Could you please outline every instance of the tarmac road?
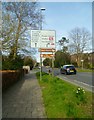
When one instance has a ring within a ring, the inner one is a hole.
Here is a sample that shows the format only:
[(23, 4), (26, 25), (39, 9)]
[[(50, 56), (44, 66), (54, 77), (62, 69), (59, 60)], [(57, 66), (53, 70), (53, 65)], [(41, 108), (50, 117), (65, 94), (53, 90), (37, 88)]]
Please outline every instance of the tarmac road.
[[(94, 91), (94, 85), (93, 78), (94, 80), (93, 73), (91, 72), (77, 72), (77, 74), (75, 75), (68, 75), (62, 74), (60, 73), (60, 69), (54, 69), (54, 75), (62, 79), (74, 84), (79, 86), (85, 88), (90, 91)], [(43, 71), (47, 72), (49, 69), (52, 69), (50, 68), (45, 68), (44, 66)]]

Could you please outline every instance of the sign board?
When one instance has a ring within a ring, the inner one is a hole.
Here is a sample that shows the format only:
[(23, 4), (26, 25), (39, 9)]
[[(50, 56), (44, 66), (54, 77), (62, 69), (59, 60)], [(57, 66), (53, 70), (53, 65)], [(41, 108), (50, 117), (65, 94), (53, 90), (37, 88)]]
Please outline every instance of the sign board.
[(84, 60), (81, 60), (82, 63)]
[(39, 52), (55, 52), (56, 50), (54, 48), (50, 49), (52, 48), (39, 48)]
[(54, 54), (41, 54), (39, 55), (43, 58), (50, 58), (54, 57)]
[(56, 34), (54, 30), (31, 30), (31, 47), (40, 48), (55, 48), (55, 40), (56, 42), (55, 38), (56, 40), (56, 35), (54, 34)]

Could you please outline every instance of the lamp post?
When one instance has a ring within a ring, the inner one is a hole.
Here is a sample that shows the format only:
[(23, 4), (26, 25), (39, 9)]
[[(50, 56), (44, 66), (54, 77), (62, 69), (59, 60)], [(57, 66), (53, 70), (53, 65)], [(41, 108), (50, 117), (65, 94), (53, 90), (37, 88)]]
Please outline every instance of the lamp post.
[(40, 30), (42, 30), (42, 11), (43, 11), (47, 10), (44, 8), (40, 8), (41, 12), (41, 21)]
[[(41, 58), (42, 52), (40, 52), (40, 81), (42, 77), (42, 73), (41, 75), (42, 71), (42, 56)], [(42, 11), (45, 11), (45, 8), (40, 8), (41, 12), (41, 15), (40, 24), (41, 22), (40, 26), (40, 30), (42, 30)]]

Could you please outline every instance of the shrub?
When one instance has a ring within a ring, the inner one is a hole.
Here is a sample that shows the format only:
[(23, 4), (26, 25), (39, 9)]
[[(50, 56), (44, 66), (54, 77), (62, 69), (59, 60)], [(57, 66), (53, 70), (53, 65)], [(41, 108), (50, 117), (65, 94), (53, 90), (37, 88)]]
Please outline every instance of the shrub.
[(72, 63), (75, 67), (79, 67), (78, 66), (77, 62), (72, 62)]
[(30, 66), (30, 69), (31, 71), (34, 66), (34, 61), (30, 56), (26, 56), (24, 59), (24, 66)]
[(2, 70), (14, 70), (21, 69), (23, 65), (23, 58), (22, 60), (20, 56), (18, 56), (14, 59), (13, 58), (9, 58), (9, 57), (4, 59), (3, 57), (2, 62)]

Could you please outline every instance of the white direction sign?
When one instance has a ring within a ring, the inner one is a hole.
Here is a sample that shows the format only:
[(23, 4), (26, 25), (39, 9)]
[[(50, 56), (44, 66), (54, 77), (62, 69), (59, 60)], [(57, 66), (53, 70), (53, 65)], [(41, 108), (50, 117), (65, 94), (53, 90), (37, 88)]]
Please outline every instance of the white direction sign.
[(54, 30), (31, 30), (31, 47), (40, 48), (55, 48), (56, 34)]

